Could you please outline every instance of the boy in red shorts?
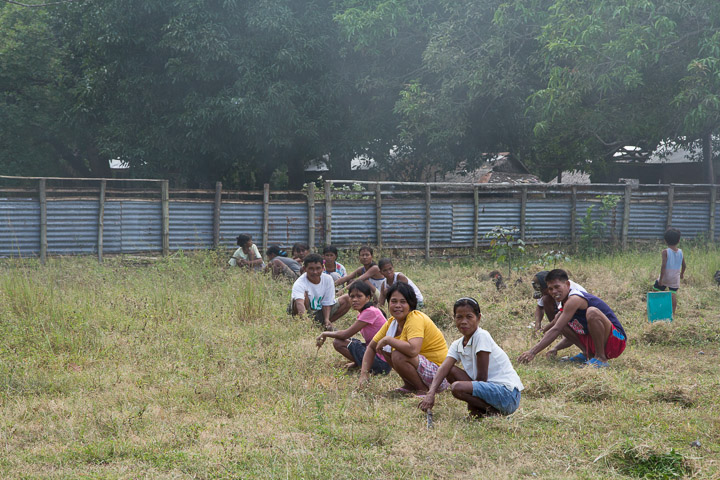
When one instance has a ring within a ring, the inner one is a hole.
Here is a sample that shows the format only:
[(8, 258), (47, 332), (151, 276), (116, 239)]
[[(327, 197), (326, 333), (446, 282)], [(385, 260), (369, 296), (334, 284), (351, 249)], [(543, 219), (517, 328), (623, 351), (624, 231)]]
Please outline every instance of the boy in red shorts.
[(571, 292), (569, 278), (564, 270), (556, 269), (549, 272), (545, 278), (549, 293), (560, 305), (554, 324), (537, 344), (518, 358), (521, 363), (528, 363), (540, 352), (547, 347), (561, 334), (580, 349), (581, 353), (571, 358), (570, 361), (579, 362), (599, 368), (608, 366), (608, 359), (616, 358), (624, 351), (626, 344), (626, 334), (616, 315), (605, 302), (591, 294), (575, 290)]

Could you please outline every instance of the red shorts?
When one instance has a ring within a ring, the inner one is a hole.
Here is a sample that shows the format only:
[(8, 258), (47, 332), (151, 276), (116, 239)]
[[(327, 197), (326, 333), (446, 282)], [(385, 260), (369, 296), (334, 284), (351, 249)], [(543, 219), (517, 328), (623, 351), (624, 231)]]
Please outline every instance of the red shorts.
[[(618, 358), (622, 353), (626, 346), (626, 341), (622, 333), (613, 326), (605, 346), (605, 356), (609, 359)], [(580, 341), (584, 346), (589, 356), (592, 357), (595, 355), (595, 347), (591, 335), (578, 335)]]

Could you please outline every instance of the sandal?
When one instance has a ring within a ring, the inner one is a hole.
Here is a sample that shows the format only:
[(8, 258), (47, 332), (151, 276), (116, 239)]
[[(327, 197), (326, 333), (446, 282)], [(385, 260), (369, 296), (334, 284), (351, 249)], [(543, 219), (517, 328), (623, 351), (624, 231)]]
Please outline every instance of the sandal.
[(604, 368), (609, 366), (609, 363), (607, 362), (600, 361), (600, 360), (596, 358), (592, 358), (585, 362), (586, 367), (587, 366), (591, 366), (597, 368)]
[(588, 360), (585, 354), (581, 352), (574, 356), (570, 357), (562, 357), (559, 361), (565, 362), (578, 363), (582, 363), (584, 364), (588, 362)]

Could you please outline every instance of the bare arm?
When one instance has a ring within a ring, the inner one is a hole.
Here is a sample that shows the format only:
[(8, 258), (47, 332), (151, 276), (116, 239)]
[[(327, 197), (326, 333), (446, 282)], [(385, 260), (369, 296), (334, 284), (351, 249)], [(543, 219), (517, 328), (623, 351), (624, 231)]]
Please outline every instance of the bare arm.
[(576, 295), (573, 295), (566, 300), (563, 311), (555, 318), (553, 327), (549, 329), (538, 343), (529, 350), (523, 353), (517, 360), (521, 363), (528, 363), (540, 352), (552, 343), (561, 333), (565, 327), (573, 317), (576, 311), (580, 308), (587, 308), (587, 300)]
[(421, 349), (424, 338), (420, 337), (412, 338), (407, 341), (392, 337), (385, 337), (378, 342), (378, 348), (382, 348), (385, 346), (389, 346), (403, 354), (409, 357), (414, 357), (418, 356)]
[(363, 357), (359, 379), (359, 387), (361, 387), (368, 381), (370, 372), (375, 356), (377, 352), (377, 344), (373, 339), (367, 345), (367, 347)]
[(302, 316), (306, 314), (306, 308), (305, 301), (302, 299), (295, 299), (294, 301), (293, 299), (294, 306), (297, 313), (297, 315)]
[(320, 334), (317, 338), (318, 342), (322, 338), (323, 343), (326, 338), (335, 338), (343, 340), (347, 340), (353, 336), (365, 327), (369, 323), (358, 320), (356, 320), (351, 326), (344, 330), (333, 332), (324, 332)]
[(477, 363), (476, 381), (486, 382), (488, 377), (488, 370), (489, 364), (490, 352), (484, 351), (477, 351), (476, 356)]
[(366, 272), (359, 276), (358, 279), (360, 281), (365, 281), (369, 278), (379, 273), (380, 273), (379, 266), (375, 265), (366, 270)]
[(354, 271), (342, 277), (335, 281), (335, 286), (341, 285), (358, 276), (362, 270), (363, 266)]
[(686, 265), (684, 257), (683, 258), (682, 265), (680, 274), (680, 278), (683, 279), (684, 279), (684, 274), (686, 269)]
[(433, 379), (433, 381), (429, 388), (428, 392), (421, 403), (419, 404), (419, 408), (426, 412), (434, 407), (434, 397), (437, 390), (442, 382), (450, 372), (457, 361), (453, 357), (447, 356), (439, 368)]
[(664, 278), (666, 270), (667, 258), (667, 250), (663, 250), (661, 254), (662, 258), (661, 270), (658, 283), (661, 285), (665, 285), (665, 280)]
[(542, 326), (542, 320), (544, 316), (544, 309), (538, 305), (536, 305), (535, 314), (534, 313), (535, 321), (535, 329), (537, 330), (541, 330)]

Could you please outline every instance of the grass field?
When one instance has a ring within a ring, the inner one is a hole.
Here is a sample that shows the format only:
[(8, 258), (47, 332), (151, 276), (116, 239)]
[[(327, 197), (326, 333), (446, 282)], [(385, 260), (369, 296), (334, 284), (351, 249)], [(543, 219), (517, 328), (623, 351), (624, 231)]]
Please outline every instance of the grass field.
[[(328, 343), (316, 354), (317, 326), (287, 317), (285, 311), (290, 285), (246, 272), (223, 269), (224, 258), (208, 253), (142, 262), (112, 257), (101, 267), (91, 258), (50, 259), (47, 265), (7, 260), (0, 262), (0, 478), (11, 478), (720, 478), (720, 290), (711, 277), (720, 266), (720, 251), (703, 247), (685, 248), (689, 270), (680, 293), (677, 319), (671, 324), (647, 324), (644, 296), (659, 270), (659, 248), (573, 260), (563, 265), (575, 280), (608, 302), (623, 322), (630, 339), (626, 352), (603, 371), (579, 369), (539, 356), (529, 365), (517, 365), (516, 357), (533, 344), (530, 273), (520, 274), (524, 281), (498, 293), (485, 276), (494, 266), (486, 260), (398, 260), (395, 265), (417, 283), (426, 297), (426, 312), (436, 320), (449, 342), (458, 337), (451, 320), (451, 305), (458, 296), (471, 295), (479, 299), (484, 313), (482, 325), (508, 353), (526, 387), (519, 410), (510, 416), (469, 421), (463, 406), (448, 393), (437, 396), (434, 429), (428, 431), (416, 398), (391, 398), (384, 393), (400, 384), (395, 374), (373, 379), (367, 389), (356, 393), (357, 375), (343, 372), (343, 360)], [(341, 327), (352, 322), (353, 314), (339, 321)]]

